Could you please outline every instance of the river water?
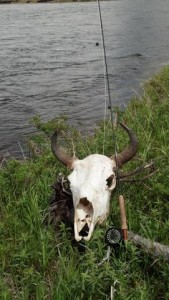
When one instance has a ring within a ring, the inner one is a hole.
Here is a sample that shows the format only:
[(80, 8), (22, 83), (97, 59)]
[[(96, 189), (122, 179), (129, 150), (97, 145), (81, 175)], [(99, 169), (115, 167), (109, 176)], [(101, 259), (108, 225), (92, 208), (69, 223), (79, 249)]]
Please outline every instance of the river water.
[[(24, 142), (27, 136), (33, 129), (29, 123), (30, 119), (38, 113), (44, 121), (66, 113), (68, 121), (77, 126), (82, 126), (88, 130), (94, 127), (97, 120), (103, 119), (104, 115), (105, 97), (104, 68), (100, 25), (97, 2), (88, 2), (84, 3), (30, 4), (0, 5), (0, 153), (4, 154), (7, 150), (12, 155), (18, 156), (20, 152), (18, 141), (24, 146)], [(103, 22), (108, 65), (112, 104), (123, 108), (134, 94), (139, 93), (140, 84), (164, 65), (169, 63), (169, 0), (117, 0), (115, 1), (101, 2), (101, 7)], [(98, 41), (99, 46), (95, 46)]]

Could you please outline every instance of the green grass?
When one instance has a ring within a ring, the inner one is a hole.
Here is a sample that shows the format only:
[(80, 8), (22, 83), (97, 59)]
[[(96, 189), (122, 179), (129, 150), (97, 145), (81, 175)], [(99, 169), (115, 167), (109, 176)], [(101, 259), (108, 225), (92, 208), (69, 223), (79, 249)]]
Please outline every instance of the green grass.
[[(96, 228), (92, 240), (86, 244), (87, 247), (85, 253), (79, 253), (77, 247), (72, 247), (70, 231), (62, 223), (57, 231), (51, 226), (44, 225), (44, 221), (52, 191), (51, 186), (60, 172), (66, 175), (69, 173), (53, 156), (50, 150), (50, 136), (56, 126), (67, 130), (66, 121), (62, 118), (44, 123), (37, 117), (33, 120), (40, 133), (33, 137), (29, 145), (33, 158), (20, 161), (13, 159), (0, 169), (0, 299), (55, 299), (59, 300), (72, 299), (110, 299), (111, 290), (114, 290), (114, 299), (118, 300), (157, 299), (169, 299), (169, 265), (161, 258), (153, 258), (129, 242), (126, 250), (121, 250), (118, 255), (113, 252), (110, 261), (105, 263), (98, 267), (98, 262), (100, 262), (106, 253), (104, 238), (105, 231), (111, 225), (120, 225), (119, 215), (118, 198), (119, 193), (123, 193), (126, 200), (126, 206), (129, 229), (145, 237), (166, 245), (169, 244), (169, 155), (169, 67), (167, 67), (144, 85), (142, 96), (133, 99), (124, 112), (119, 112), (119, 119), (124, 122), (135, 131), (139, 139), (139, 151), (136, 158), (125, 166), (124, 171), (128, 171), (143, 163), (151, 160), (155, 162), (158, 172), (144, 182), (121, 184), (112, 195), (110, 215), (105, 224)], [(77, 130), (70, 128), (71, 135), (73, 139), (67, 138), (70, 150), (74, 146), (78, 157), (82, 158), (91, 153), (103, 153), (104, 124), (102, 122), (94, 135), (83, 138)], [(107, 120), (106, 127), (106, 137), (104, 145), (105, 154), (110, 156), (114, 153), (111, 124)], [(127, 136), (119, 127), (115, 133), (118, 145), (118, 149), (122, 149), (127, 143)]]

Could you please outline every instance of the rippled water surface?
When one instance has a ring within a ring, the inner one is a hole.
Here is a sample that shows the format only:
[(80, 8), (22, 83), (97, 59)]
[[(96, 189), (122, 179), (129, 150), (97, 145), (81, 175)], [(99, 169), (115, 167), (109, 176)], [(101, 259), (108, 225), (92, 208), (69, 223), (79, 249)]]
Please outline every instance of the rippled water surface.
[[(20, 152), (18, 141), (23, 145), (26, 136), (32, 129), (28, 121), (34, 116), (38, 114), (45, 120), (64, 114), (68, 116), (69, 122), (73, 124), (82, 124), (86, 129), (91, 129), (97, 120), (103, 118), (105, 97), (103, 55), (97, 2), (83, 3), (4, 5), (0, 5), (0, 149), (1, 153), (8, 151), (15, 156)], [(118, 1), (101, 2), (101, 7), (104, 29), (112, 101), (113, 105), (124, 106), (135, 92), (138, 92), (140, 83), (169, 62), (169, 0), (158, 0), (116, 0)], [(95, 46), (98, 41), (100, 46)]]

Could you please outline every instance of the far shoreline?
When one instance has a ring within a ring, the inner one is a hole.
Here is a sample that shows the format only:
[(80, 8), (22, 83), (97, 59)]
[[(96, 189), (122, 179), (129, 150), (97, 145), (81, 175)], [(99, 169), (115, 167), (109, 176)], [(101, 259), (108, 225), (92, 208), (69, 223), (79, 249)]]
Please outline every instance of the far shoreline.
[(0, 0), (0, 5), (11, 4), (32, 4), (47, 3), (51, 3), (49, 4), (56, 3), (65, 3), (82, 2), (92, 2), (95, 0), (18, 0), (20, 1), (14, 0)]

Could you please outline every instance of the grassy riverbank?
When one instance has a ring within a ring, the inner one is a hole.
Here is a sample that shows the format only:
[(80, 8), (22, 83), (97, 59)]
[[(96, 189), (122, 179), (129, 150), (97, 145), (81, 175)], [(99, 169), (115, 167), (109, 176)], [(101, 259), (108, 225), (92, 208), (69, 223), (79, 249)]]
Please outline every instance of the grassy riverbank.
[[(51, 186), (60, 172), (66, 175), (68, 171), (63, 166), (56, 162), (50, 150), (50, 136), (56, 125), (65, 128), (65, 123), (63, 119), (54, 120), (43, 125), (38, 118), (33, 119), (41, 134), (33, 137), (29, 147), (32, 153), (32, 158), (21, 161), (11, 160), (0, 169), (0, 250), (0, 291), (1, 299), (55, 299), (60, 300), (73, 299), (110, 299), (110, 295), (114, 288), (114, 299), (118, 300), (159, 299), (169, 299), (169, 265), (161, 258), (154, 259), (128, 242), (127, 251), (122, 251), (116, 256), (112, 254), (110, 262), (105, 263), (98, 268), (97, 264), (106, 255), (104, 239), (105, 230), (112, 224), (119, 226), (118, 196), (121, 191), (125, 197), (129, 229), (143, 236), (167, 245), (169, 240), (169, 153), (169, 67), (167, 67), (145, 84), (142, 96), (135, 98), (124, 112), (119, 113), (120, 120), (128, 124), (136, 133), (139, 139), (139, 151), (136, 159), (126, 165), (125, 171), (131, 170), (142, 163), (154, 160), (158, 172), (153, 176), (143, 182), (135, 183), (126, 183), (120, 186), (112, 196), (110, 215), (105, 225), (96, 228), (93, 238), (87, 245), (85, 253), (79, 253), (78, 249), (71, 244), (70, 231), (62, 224), (57, 232), (50, 226), (46, 227), (43, 223), (52, 191)], [(77, 156), (81, 158), (88, 154), (97, 152), (102, 153), (103, 147), (103, 127), (102, 123), (95, 136), (90, 136), (84, 141), (76, 130), (72, 131)], [(106, 156), (113, 153), (111, 124), (107, 121), (106, 137), (104, 145)], [(126, 134), (119, 128), (116, 133), (119, 150), (127, 144)]]

